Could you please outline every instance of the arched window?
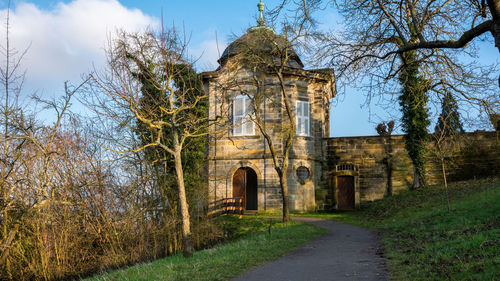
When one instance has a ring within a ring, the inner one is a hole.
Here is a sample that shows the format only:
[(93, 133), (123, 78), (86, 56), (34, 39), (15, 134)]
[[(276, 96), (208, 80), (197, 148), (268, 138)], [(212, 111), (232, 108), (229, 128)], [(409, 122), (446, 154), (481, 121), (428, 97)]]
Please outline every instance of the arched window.
[(296, 135), (299, 136), (309, 136), (310, 134), (310, 106), (309, 102), (305, 101), (297, 101), (296, 104)]
[(238, 95), (233, 102), (233, 136), (249, 136), (255, 134), (254, 122), (249, 118), (252, 113), (252, 107), (250, 99), (245, 95)]

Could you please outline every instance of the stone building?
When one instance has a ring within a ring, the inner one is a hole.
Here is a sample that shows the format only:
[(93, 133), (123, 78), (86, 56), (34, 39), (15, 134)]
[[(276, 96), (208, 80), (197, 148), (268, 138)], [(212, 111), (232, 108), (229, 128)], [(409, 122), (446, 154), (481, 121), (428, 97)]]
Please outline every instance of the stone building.
[[(286, 91), (295, 123), (296, 135), (293, 140), (289, 156), (288, 182), (291, 211), (299, 211), (334, 209), (354, 209), (365, 203), (373, 201), (409, 188), (413, 180), (413, 168), (402, 136), (384, 136), (329, 138), (329, 115), (330, 101), (336, 94), (334, 74), (332, 69), (305, 70), (302, 62), (287, 40), (265, 25), (262, 17), (263, 3), (258, 6), (262, 13), (258, 24), (228, 46), (218, 61), (220, 65), (216, 71), (202, 73), (204, 89), (210, 99), (209, 119), (222, 121), (212, 127), (208, 151), (209, 201), (215, 201), (225, 198), (244, 197), (244, 209), (249, 210), (273, 210), (282, 208), (282, 196), (278, 178), (268, 145), (259, 128), (260, 125), (270, 136), (278, 155), (280, 156), (284, 141), (283, 133), (290, 125), (281, 90)], [(454, 156), (449, 156), (451, 179), (463, 179), (495, 175), (500, 174), (500, 144), (498, 132), (463, 134)], [(430, 142), (426, 172), (430, 184), (439, 184), (442, 178), (441, 165), (433, 154), (433, 144)]]
[[(336, 94), (332, 70), (305, 70), (302, 62), (285, 38), (275, 34), (272, 29), (264, 25), (262, 17), (258, 20), (258, 26), (251, 28), (242, 36), (229, 45), (218, 61), (220, 65), (217, 70), (203, 73), (204, 90), (209, 94), (210, 109), (209, 118), (214, 119), (218, 117), (228, 121), (211, 128), (216, 134), (210, 139), (208, 161), (209, 185), (209, 195), (211, 201), (223, 198), (243, 197), (246, 210), (267, 210), (281, 208), (282, 197), (277, 174), (275, 170), (269, 148), (258, 126), (262, 126), (270, 135), (278, 155), (283, 148), (283, 131), (288, 129), (290, 123), (283, 101), (281, 90), (285, 88), (296, 123), (296, 134), (289, 154), (288, 185), (291, 211), (311, 210), (317, 207), (315, 188), (322, 185), (326, 150), (323, 139), (329, 136), (329, 102)], [(283, 85), (273, 67), (282, 67)], [(256, 117), (252, 113), (252, 109), (258, 110), (261, 117), (260, 122), (254, 122)], [(261, 2), (259, 9), (264, 8)]]

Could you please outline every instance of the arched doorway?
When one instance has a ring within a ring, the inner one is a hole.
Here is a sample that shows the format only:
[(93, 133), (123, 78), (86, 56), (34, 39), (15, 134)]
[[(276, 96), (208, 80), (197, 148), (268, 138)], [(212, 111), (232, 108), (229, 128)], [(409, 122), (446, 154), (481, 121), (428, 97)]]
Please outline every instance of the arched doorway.
[(244, 167), (237, 169), (233, 176), (233, 197), (238, 197), (243, 198), (243, 205), (246, 210), (257, 210), (257, 175), (254, 170), (248, 167)]

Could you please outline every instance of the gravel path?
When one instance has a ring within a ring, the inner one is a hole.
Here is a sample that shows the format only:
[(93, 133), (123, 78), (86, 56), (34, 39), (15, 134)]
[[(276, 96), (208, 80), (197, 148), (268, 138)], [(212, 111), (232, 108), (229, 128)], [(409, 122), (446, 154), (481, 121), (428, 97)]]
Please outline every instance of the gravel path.
[(382, 248), (379, 242), (378, 233), (374, 231), (332, 221), (309, 218), (293, 218), (293, 219), (313, 224), (328, 229), (330, 233), (310, 242), (299, 248), (276, 260), (250, 270), (233, 281), (324, 281), (333, 280), (337, 281), (350, 280), (387, 280), (388, 273), (385, 260), (382, 256)]

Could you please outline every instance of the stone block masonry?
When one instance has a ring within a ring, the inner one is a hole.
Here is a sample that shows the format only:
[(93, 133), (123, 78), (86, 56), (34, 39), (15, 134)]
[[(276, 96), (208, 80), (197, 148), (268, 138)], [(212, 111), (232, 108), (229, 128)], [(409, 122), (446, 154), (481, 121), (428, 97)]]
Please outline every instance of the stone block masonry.
[[(287, 178), (291, 211), (297, 212), (326, 209), (353, 209), (364, 203), (376, 200), (408, 188), (413, 181), (413, 165), (408, 156), (402, 136), (329, 138), (330, 101), (336, 96), (336, 87), (333, 69), (304, 69), (304, 65), (285, 37), (278, 35), (260, 22), (258, 26), (253, 27), (227, 47), (218, 61), (220, 66), (214, 71), (202, 73), (204, 91), (209, 97), (209, 119), (220, 121), (210, 128), (207, 161), (208, 195), (211, 201), (234, 197), (242, 198), (245, 209), (264, 211), (280, 209), (282, 205), (282, 193), (278, 175), (273, 163), (281, 167), (285, 158), (286, 136), (295, 129), (295, 135), (289, 152)], [(435, 146), (430, 141), (426, 171), (428, 182), (432, 184), (441, 182), (443, 165), (447, 169), (450, 181), (499, 174), (499, 148), (498, 133), (485, 133), (462, 134), (458, 142), (446, 146), (444, 153), (436, 152)], [(279, 54), (287, 54), (287, 60), (283, 61)], [(273, 148), (276, 157), (272, 157), (269, 145)], [(264, 138), (261, 129), (268, 138)]]
[[(353, 174), (356, 179), (356, 190), (360, 205), (361, 204), (384, 198), (390, 194), (409, 188), (413, 181), (413, 166), (405, 147), (403, 135), (385, 136), (327, 138), (325, 141), (327, 156), (323, 186), (316, 188), (316, 203), (323, 203), (325, 208), (335, 208), (337, 202), (335, 202), (336, 183), (335, 178), (338, 173), (336, 167), (343, 164), (352, 164), (356, 170)], [(449, 181), (463, 180), (500, 175), (500, 138), (498, 132), (477, 132), (460, 134), (456, 142), (444, 142), (446, 149), (440, 153), (434, 141), (429, 142), (427, 153), (426, 176), (429, 185), (439, 184), (443, 182), (441, 159), (443, 160), (447, 175)]]

